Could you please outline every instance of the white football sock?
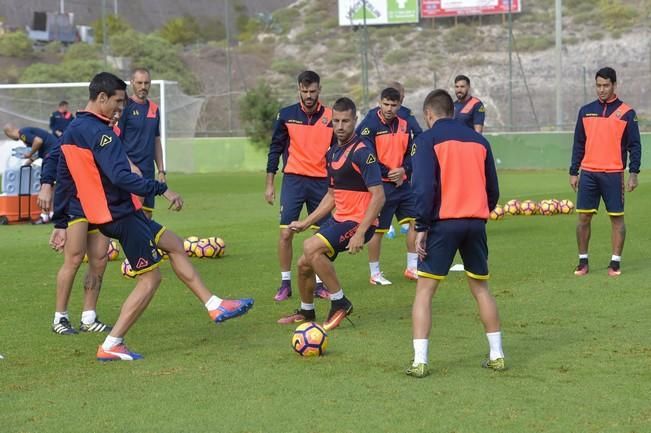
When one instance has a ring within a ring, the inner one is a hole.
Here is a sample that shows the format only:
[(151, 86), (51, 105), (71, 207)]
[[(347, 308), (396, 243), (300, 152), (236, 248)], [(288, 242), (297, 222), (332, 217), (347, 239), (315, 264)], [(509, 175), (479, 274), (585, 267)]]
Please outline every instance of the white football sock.
[(621, 262), (621, 256), (616, 255), (612, 255), (611, 258), (612, 261)]
[(414, 354), (414, 358), (413, 365), (415, 366), (418, 364), (428, 364), (428, 339), (413, 339)]
[(285, 281), (286, 280), (291, 280), (291, 271), (281, 271), (281, 280)]
[(299, 307), (303, 310), (315, 310), (315, 308), (314, 303), (307, 303), (301, 302), (301, 307)]
[(108, 335), (102, 345), (103, 350), (109, 350), (113, 347), (123, 342), (123, 338), (119, 337), (113, 337), (109, 335)]
[(64, 318), (69, 319), (68, 312), (66, 311), (62, 312), (55, 312), (53, 323), (55, 325), (59, 323), (61, 318)]
[(319, 284), (323, 283), (323, 282), (319, 277), (319, 276), (315, 274), (316, 283)]
[(344, 295), (343, 289), (341, 289), (335, 293), (331, 293), (330, 295), (330, 299), (331, 301), (335, 301), (343, 299)]
[(503, 349), (502, 351), (501, 332), (499, 331), (491, 333), (485, 333), (488, 340), (490, 353), (489, 356), (490, 360), (494, 360), (500, 358), (504, 358)]
[(417, 253), (409, 253), (408, 251), (407, 256), (407, 268), (410, 269), (417, 269), (418, 255)]
[(380, 263), (378, 262), (369, 262), (369, 266), (371, 275), (372, 276), (379, 274), (381, 272), (380, 269)]
[(588, 259), (588, 255), (587, 253), (585, 254), (579, 254), (579, 259)]
[(81, 321), (83, 324), (90, 325), (94, 323), (97, 317), (96, 312), (95, 310), (88, 310), (82, 312)]
[(221, 305), (222, 299), (216, 296), (217, 295), (212, 295), (209, 299), (205, 304), (205, 308), (209, 311), (211, 311), (215, 310)]

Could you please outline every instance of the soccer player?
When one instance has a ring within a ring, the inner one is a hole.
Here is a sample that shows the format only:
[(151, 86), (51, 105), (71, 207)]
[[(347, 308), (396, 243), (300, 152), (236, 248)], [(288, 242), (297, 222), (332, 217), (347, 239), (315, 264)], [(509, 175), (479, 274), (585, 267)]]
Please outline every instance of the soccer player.
[[(407, 125), (411, 135), (412, 140), (416, 138), (422, 132), (422, 128), (420, 126), (411, 109), (410, 109), (403, 104), (405, 93), (404, 85), (397, 81), (392, 81), (387, 83), (387, 87), (392, 87), (400, 92), (400, 109), (398, 110), (397, 117), (407, 120)], [(409, 234), (409, 223), (405, 223), (401, 225), (400, 232), (402, 234)], [(390, 225), (389, 230), (385, 236), (391, 238), (395, 237), (395, 232), (392, 225)], [(373, 111), (372, 109), (369, 113)]]
[[(398, 111), (397, 116), (407, 121), (408, 129), (412, 139), (414, 139), (423, 132), (417, 120), (413, 114), (412, 110), (405, 106), (403, 103), (405, 95), (405, 91), (404, 87), (400, 82), (396, 81), (392, 81), (388, 83), (386, 87), (394, 88), (399, 91), (400, 95), (400, 107)], [(370, 110), (369, 113), (370, 113), (375, 110)]]
[[(130, 160), (140, 171), (145, 178), (154, 179), (155, 168), (154, 162), (158, 171), (156, 177), (161, 183), (166, 183), (166, 173), (163, 161), (162, 145), (160, 138), (160, 115), (158, 107), (152, 100), (148, 99), (151, 83), (150, 72), (145, 68), (137, 68), (132, 71), (130, 83), (132, 94), (122, 112), (117, 125), (118, 134), (123, 142), (125, 150)], [(151, 219), (155, 204), (155, 196), (151, 194), (143, 198), (143, 209), (146, 215)]]
[(413, 226), (416, 210), (416, 204), (408, 179), (411, 173), (411, 158), (410, 153), (412, 140), (410, 131), (406, 120), (397, 116), (400, 106), (400, 92), (394, 88), (388, 87), (381, 92), (378, 107), (372, 111), (373, 115), (367, 115), (357, 128), (357, 134), (366, 139), (370, 140), (378, 157), (378, 161), (381, 171), (386, 201), (379, 216), (379, 224), (368, 246), (370, 275), (370, 283), (377, 285), (388, 285), (393, 284), (381, 273), (380, 264), (381, 243), (383, 235), (389, 230), (393, 216), (397, 217), (399, 224), (409, 223), (410, 227), (407, 237), (407, 265), (403, 275), (410, 280), (417, 280), (417, 256), (415, 244), (415, 233)]
[[(287, 228), (300, 233), (324, 218), (328, 218), (316, 234), (304, 241), (302, 255), (298, 261), (300, 299), (300, 308), (293, 313), (280, 319), (277, 323), (288, 324), (315, 320), (315, 311), (313, 290), (315, 273), (321, 276), (330, 294), (331, 308), (323, 326), (326, 331), (336, 328), (353, 310), (353, 305), (345, 296), (335, 271), (333, 263), (339, 253), (346, 250), (352, 254), (359, 252), (372, 236), (377, 222), (377, 216), (384, 202), (384, 194), (379, 166), (371, 144), (355, 134), (356, 114), (355, 104), (348, 98), (339, 98), (333, 106), (332, 121), (336, 141), (328, 152), (328, 170), (330, 181), (330, 186), (327, 193), (316, 209), (301, 221), (292, 221)], [(334, 214), (329, 215), (334, 208)]]
[(470, 95), (470, 79), (464, 75), (459, 75), (455, 77), (454, 83), (457, 100), (454, 104), (454, 119), (459, 121), (478, 132), (482, 134), (485, 117), (485, 108), (482, 102), (477, 98)]
[(432, 298), (440, 282), (447, 274), (457, 251), (461, 253), (470, 289), (476, 301), (489, 344), (489, 357), (481, 363), (483, 367), (499, 371), (505, 369), (504, 356), (501, 343), (500, 321), (496, 303), (488, 288), (488, 250), (485, 226), (490, 210), (494, 208), (499, 198), (498, 180), (490, 145), (482, 135), (452, 119), (454, 108), (452, 98), (445, 90), (433, 90), (426, 98), (424, 104), (424, 115), (429, 129), (417, 138), (413, 146), (413, 164), (412, 185), (418, 204), (418, 213), (416, 223), (418, 252), (419, 256), (417, 285), (412, 314), (414, 357), (412, 365), (405, 371), (408, 375), (421, 378), (429, 374), (428, 361), (428, 342), (432, 321)]
[[(109, 239), (100, 233), (96, 226), (89, 224), (83, 213), (76, 197), (72, 197), (66, 202), (62, 203), (66, 210), (58, 212), (65, 218), (65, 224), (56, 224), (65, 228), (67, 241), (63, 247), (64, 261), (57, 275), (56, 282), (55, 311), (52, 326), (52, 332), (62, 335), (74, 335), (78, 332), (69, 321), (68, 304), (75, 277), (86, 253), (88, 257), (89, 268), (84, 279), (84, 299), (79, 330), (83, 332), (110, 332), (111, 326), (100, 321), (96, 313), (96, 309), (105, 270), (108, 259), (107, 254)], [(60, 139), (43, 160), (41, 176), (41, 189), (39, 193), (37, 203), (44, 213), (49, 213), (52, 209), (52, 198), (58, 162), (60, 155)]]
[[(143, 178), (131, 172), (130, 165), (119, 138), (109, 125), (110, 120), (122, 107), (126, 98), (126, 84), (113, 74), (102, 72), (95, 76), (89, 85), (89, 101), (84, 112), (80, 112), (63, 135), (57, 177), (58, 185), (55, 191), (55, 219), (58, 215), (59, 204), (76, 196), (83, 212), (89, 223), (96, 224), (104, 236), (118, 239), (137, 277), (136, 286), (124, 303), (117, 321), (103, 343), (97, 350), (97, 359), (101, 361), (142, 359), (142, 355), (130, 351), (124, 343), (124, 337), (146, 308), (162, 280), (158, 267), (161, 259), (157, 251), (156, 246), (169, 254), (171, 265), (177, 276), (204, 304), (212, 320), (218, 323), (245, 314), (253, 305), (253, 299), (229, 300), (221, 299), (207, 289), (185, 253), (181, 239), (175, 234), (144, 215), (140, 202), (132, 198), (132, 194), (144, 196), (153, 193), (163, 196), (170, 201), (170, 209), (179, 210), (183, 207), (182, 197), (167, 188), (166, 184), (150, 179)], [(59, 251), (66, 244), (66, 231), (58, 227), (51, 237), (51, 246)]]
[(30, 150), (22, 156), (26, 159), (25, 165), (29, 165), (37, 159), (45, 157), (50, 150), (56, 145), (57, 138), (43, 129), (32, 127), (28, 127), (18, 128), (8, 123), (4, 128), (4, 132), (6, 136), (16, 141), (21, 140)]
[(57, 137), (62, 137), (63, 132), (72, 121), (74, 119), (74, 115), (67, 110), (69, 105), (67, 101), (63, 100), (58, 104), (58, 109), (51, 114), (49, 122), (49, 125), (53, 135)]
[[(610, 217), (611, 227), (612, 256), (608, 269), (608, 276), (617, 276), (621, 274), (620, 262), (624, 244), (626, 231), (624, 219), (624, 189), (630, 192), (637, 188), (641, 157), (641, 143), (637, 115), (631, 107), (621, 101), (616, 95), (617, 83), (615, 70), (605, 66), (596, 73), (596, 91), (598, 99), (582, 107), (579, 112), (575, 129), (571, 165), (569, 171), (569, 182), (574, 191), (578, 190), (576, 208), (578, 219), (576, 233), (579, 257), (579, 263), (574, 272), (578, 276), (587, 274), (589, 270), (588, 253), (592, 217), (598, 210), (600, 198), (604, 201), (606, 211)], [(630, 159), (628, 180), (624, 186), (624, 173), (627, 163), (627, 154)]]
[[(275, 188), (274, 181), (281, 155), (283, 160), (283, 176), (280, 200), (280, 233), (278, 245), (278, 254), (281, 273), (281, 283), (274, 298), (278, 302), (291, 297), (291, 275), (293, 232), (287, 226), (293, 221), (298, 220), (304, 203), (309, 213), (313, 213), (328, 190), (326, 162), (326, 154), (333, 140), (331, 119), (333, 111), (320, 103), (319, 96), (321, 90), (319, 74), (308, 70), (298, 75), (298, 90), (299, 102), (281, 109), (275, 123), (268, 156), (265, 195), (265, 199), (271, 206), (275, 202)], [(328, 293), (317, 274), (316, 296), (326, 298)], [(315, 228), (323, 221), (315, 221)]]

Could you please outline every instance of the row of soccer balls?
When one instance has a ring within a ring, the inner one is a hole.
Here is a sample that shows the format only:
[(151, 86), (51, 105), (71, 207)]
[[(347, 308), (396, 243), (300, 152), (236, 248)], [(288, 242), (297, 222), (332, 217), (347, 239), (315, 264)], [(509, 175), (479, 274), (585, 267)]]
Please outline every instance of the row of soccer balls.
[(574, 210), (574, 203), (566, 199), (561, 200), (553, 199), (549, 199), (538, 202), (530, 200), (521, 201), (513, 199), (508, 201), (504, 206), (498, 204), (490, 214), (491, 220), (500, 220), (506, 215), (522, 215), (529, 216), (538, 214), (548, 216), (559, 214), (571, 214)]

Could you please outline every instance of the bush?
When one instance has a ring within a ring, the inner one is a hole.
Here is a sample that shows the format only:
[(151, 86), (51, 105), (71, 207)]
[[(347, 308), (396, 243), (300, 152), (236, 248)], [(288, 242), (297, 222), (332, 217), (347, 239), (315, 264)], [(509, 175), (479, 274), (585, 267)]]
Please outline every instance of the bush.
[(259, 82), (256, 87), (246, 92), (240, 101), (240, 119), (245, 128), (246, 133), (250, 138), (253, 144), (261, 148), (266, 148), (269, 142), (273, 130), (273, 126), (280, 109), (280, 103), (276, 95), (268, 84), (264, 82)]
[(188, 45), (197, 42), (200, 38), (199, 24), (197, 22), (193, 17), (189, 16), (170, 18), (160, 29), (159, 33), (162, 38), (173, 44)]
[[(109, 15), (111, 16), (106, 17), (106, 23), (108, 40), (109, 38), (115, 35), (121, 34), (130, 30), (131, 30), (131, 26), (124, 20), (118, 16), (114, 15)], [(103, 45), (103, 24), (101, 18), (91, 23), (94, 31), (94, 39), (96, 44)]]
[(599, 9), (602, 22), (602, 26), (611, 32), (621, 32), (625, 31), (634, 25), (638, 14), (635, 8), (622, 4), (620, 0), (599, 0)]
[(57, 82), (83, 82), (88, 81), (96, 74), (100, 71), (116, 72), (104, 67), (104, 62), (97, 60), (73, 60), (71, 61), (65, 61), (57, 65), (38, 63), (32, 64), (24, 70), (19, 79), (20, 83)]
[(300, 13), (297, 7), (287, 7), (289, 8), (279, 9), (272, 13), (272, 21), (278, 29), (278, 32), (284, 34), (288, 33), (290, 31), (296, 20), (300, 18)]
[(271, 69), (274, 71), (284, 75), (288, 75), (294, 77), (307, 68), (301, 63), (292, 59), (274, 59), (271, 64)]
[(84, 43), (76, 43), (69, 46), (66, 51), (63, 57), (63, 61), (71, 61), (81, 59), (91, 60), (92, 59), (99, 60), (102, 56), (101, 47), (96, 45), (92, 45)]
[(515, 49), (522, 52), (526, 52), (541, 51), (553, 47), (555, 43), (553, 35), (538, 36), (530, 35), (524, 35), (518, 37), (516, 41), (514, 37), (514, 45)]
[(0, 55), (9, 57), (26, 58), (32, 55), (33, 50), (31, 41), (23, 31), (16, 31), (0, 35)]
[(398, 49), (392, 50), (385, 55), (383, 59), (385, 63), (391, 65), (395, 65), (407, 62), (410, 58), (410, 54), (409, 50), (402, 48)]

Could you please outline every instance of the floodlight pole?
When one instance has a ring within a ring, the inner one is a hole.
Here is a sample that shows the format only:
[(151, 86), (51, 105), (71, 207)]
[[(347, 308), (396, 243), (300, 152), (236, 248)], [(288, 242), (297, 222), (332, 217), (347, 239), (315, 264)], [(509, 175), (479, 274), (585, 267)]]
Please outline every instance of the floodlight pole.
[(561, 130), (563, 121), (562, 108), (562, 88), (561, 84), (562, 80), (561, 73), (562, 75), (562, 0), (555, 0), (555, 40), (556, 62), (556, 107), (556, 124), (557, 130)]
[(166, 120), (167, 107), (165, 81), (161, 79), (160, 84), (160, 107), (159, 111), (160, 119), (160, 135), (162, 152), (163, 166), (167, 170), (166, 150), (167, 144)]
[(366, 4), (367, 4), (366, 0), (363, 0), (362, 4), (363, 10), (363, 32), (362, 55), (362, 95), (363, 105), (364, 109), (368, 108), (368, 100), (369, 96), (368, 85), (368, 36), (367, 27)]
[(509, 118), (509, 131), (513, 131), (513, 85), (512, 62), (513, 39), (512, 34), (512, 0), (508, 0), (508, 37), (509, 71), (509, 85), (508, 96)]
[(233, 131), (232, 122), (233, 103), (232, 96), (232, 72), (231, 59), (230, 40), (231, 36), (230, 31), (230, 4), (229, 0), (225, 0), (224, 4), (225, 8), (225, 19), (226, 41), (226, 64), (227, 74), (228, 96), (228, 127), (229, 135), (232, 135), (232, 129)]
[(102, 51), (104, 59), (104, 67), (107, 68), (107, 57), (108, 53), (107, 44), (107, 32), (106, 9), (106, 0), (102, 0), (102, 11), (101, 15), (102, 23), (102, 34), (103, 38), (102, 45)]

